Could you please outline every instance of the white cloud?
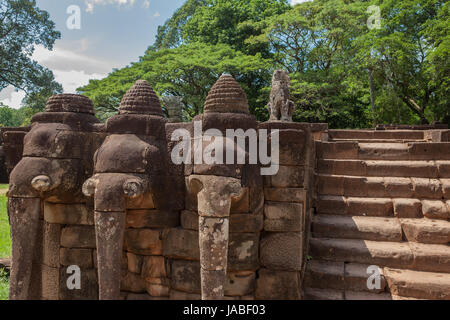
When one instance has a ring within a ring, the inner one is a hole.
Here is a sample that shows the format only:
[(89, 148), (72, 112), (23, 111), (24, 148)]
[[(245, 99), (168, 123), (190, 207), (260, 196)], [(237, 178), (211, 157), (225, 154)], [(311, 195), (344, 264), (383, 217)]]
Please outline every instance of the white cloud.
[(157, 12), (152, 16), (156, 17), (160, 17), (160, 13), (158, 12)]
[(81, 50), (78, 52), (66, 49), (59, 46), (55, 46), (54, 50), (50, 51), (41, 46), (37, 46), (33, 55), (32, 58), (42, 65), (54, 71), (56, 70), (67, 71), (83, 71), (89, 74), (100, 73), (109, 73), (114, 67), (111, 62), (106, 61), (87, 56), (82, 53), (83, 47), (87, 47), (88, 45), (85, 40), (80, 40), (80, 44)]
[(62, 84), (64, 89), (64, 93), (76, 93), (76, 89), (89, 83), (89, 80), (101, 79), (107, 76), (104, 74), (98, 74), (96, 73), (92, 74), (88, 74), (83, 71), (74, 71), (76, 70), (67, 71), (55, 70), (54, 73), (56, 81)]
[(297, 4), (301, 4), (299, 3), (314, 1), (312, 0), (291, 0), (291, 5), (293, 6)]
[[(75, 93), (76, 89), (87, 84), (92, 79), (103, 79), (115, 67), (122, 67), (109, 62), (96, 59), (75, 51), (65, 49), (57, 45), (52, 52), (41, 46), (36, 46), (32, 59), (53, 71), (56, 81), (62, 85), (65, 93)], [(13, 108), (20, 108), (22, 99), (26, 96), (24, 91), (16, 91), (11, 85), (0, 92), (0, 101)], [(82, 50), (86, 49), (89, 45), (87, 39), (83, 39), (76, 43), (72, 43), (73, 47), (78, 47)]]
[(149, 0), (145, 0), (143, 3), (142, 7), (146, 9), (148, 9), (150, 6), (150, 1)]
[(0, 102), (12, 108), (19, 109), (22, 101), (25, 96), (25, 92), (23, 91), (16, 91), (13, 86), (8, 86), (8, 87), (1, 91), (0, 94)]
[[(94, 8), (95, 6), (113, 4), (113, 5), (117, 5), (119, 7), (124, 5), (133, 6), (135, 2), (135, 0), (85, 0), (86, 8), (87, 6), (86, 11), (90, 13), (94, 13)], [(144, 0), (144, 3), (148, 2), (148, 0)]]

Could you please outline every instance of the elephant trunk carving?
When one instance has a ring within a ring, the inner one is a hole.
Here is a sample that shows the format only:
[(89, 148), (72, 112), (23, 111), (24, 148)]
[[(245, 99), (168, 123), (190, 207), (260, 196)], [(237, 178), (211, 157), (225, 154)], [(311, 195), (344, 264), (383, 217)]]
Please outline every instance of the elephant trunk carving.
[(200, 250), (201, 284), (202, 300), (219, 300), (224, 298), (224, 290), (227, 272), (228, 256), (229, 234), (229, 220), (232, 198), (236, 199), (242, 196), (243, 190), (240, 180), (235, 178), (201, 175), (195, 175), (190, 177), (190, 188), (197, 194), (198, 202), (199, 224), (199, 246)]
[(116, 300), (120, 298), (121, 261), (122, 257), (124, 231), (125, 229), (126, 207), (127, 198), (136, 198), (148, 191), (148, 183), (143, 179), (134, 175), (122, 174), (109, 174), (98, 174), (86, 181), (83, 186), (83, 193), (87, 196), (94, 196), (95, 213), (94, 217), (96, 234), (97, 253), (99, 276), (99, 298), (102, 300)]

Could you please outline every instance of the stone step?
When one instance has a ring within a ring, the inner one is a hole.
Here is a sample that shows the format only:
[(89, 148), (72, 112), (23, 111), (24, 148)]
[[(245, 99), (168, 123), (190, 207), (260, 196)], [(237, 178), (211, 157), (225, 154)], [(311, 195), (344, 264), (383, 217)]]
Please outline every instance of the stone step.
[(384, 268), (384, 273), (390, 289), (391, 293), (397, 297), (402, 297), (420, 299), (443, 300), (450, 300), (450, 274), (442, 273), (421, 272), (409, 270), (404, 270), (388, 268)]
[(397, 218), (375, 217), (353, 216), (316, 215), (313, 220), (312, 225), (312, 232), (314, 237), (319, 238), (327, 237), (330, 238), (357, 239), (380, 241), (402, 242), (402, 230), (401, 225)]
[(407, 178), (411, 177), (424, 178), (450, 178), (450, 161), (395, 161), (373, 160), (350, 160), (346, 159), (342, 160), (334, 159), (318, 159), (318, 173), (322, 174), (355, 176), (372, 177), (403, 177)]
[(421, 219), (410, 219), (399, 219), (403, 232), (407, 241), (412, 242), (424, 243), (429, 244), (446, 244), (450, 243), (450, 222), (443, 220)]
[(317, 200), (316, 208), (319, 214), (345, 215), (352, 216), (362, 216), (385, 217), (394, 217), (394, 211), (392, 199), (388, 198), (373, 198), (351, 197), (335, 196), (321, 195)]
[(306, 287), (304, 290), (304, 299), (307, 300), (344, 300), (344, 293), (342, 290), (324, 289), (312, 288)]
[(320, 195), (316, 201), (316, 209), (319, 214), (345, 215), (354, 216), (364, 216), (387, 217), (395, 216), (398, 218), (421, 218), (425, 217), (429, 219), (447, 220), (450, 219), (450, 200), (445, 201), (437, 200), (422, 200), (410, 198), (380, 198), (358, 197), (349, 197), (330, 195)]
[(345, 291), (341, 290), (325, 289), (310, 288), (306, 287), (304, 291), (305, 300), (392, 300), (391, 294), (387, 293), (383, 293), (375, 294), (377, 293), (359, 292)]
[(346, 139), (334, 138), (329, 141), (336, 142), (349, 142), (370, 143), (400, 143), (405, 144), (403, 143), (422, 142), (427, 142), (426, 140), (420, 139), (366, 139), (352, 138)]
[[(381, 268), (373, 269), (368, 265), (330, 261), (312, 260), (307, 262), (304, 284), (306, 287), (324, 289), (328, 289), (352, 291), (365, 291), (375, 293), (379, 293), (385, 291), (386, 285), (386, 281)], [(376, 284), (370, 278), (375, 272), (379, 275), (379, 280)]]
[(318, 159), (332, 159), (377, 160), (393, 160), (397, 161), (404, 160), (450, 160), (450, 142), (442, 142), (436, 143), (432, 142), (396, 143), (369, 143), (347, 142), (330, 142), (316, 141), (316, 151)]
[(372, 139), (380, 139), (391, 140), (395, 139), (408, 140), (421, 140), (425, 139), (424, 131), (404, 130), (385, 130), (381, 131), (371, 130), (328, 130), (328, 134), (329, 138), (334, 139)]
[(439, 200), (446, 199), (450, 199), (450, 179), (434, 179), (424, 178), (376, 177), (369, 177), (344, 175), (316, 174), (317, 191), (319, 194), (334, 195), (340, 195), (344, 196), (382, 198), (382, 197), (393, 198), (410, 198)]
[(348, 239), (314, 238), (310, 238), (310, 255), (315, 259), (346, 262), (375, 265), (381, 267), (387, 267), (417, 270), (417, 271), (444, 272), (450, 273), (450, 247), (446, 245), (412, 243), (386, 242), (364, 240)]

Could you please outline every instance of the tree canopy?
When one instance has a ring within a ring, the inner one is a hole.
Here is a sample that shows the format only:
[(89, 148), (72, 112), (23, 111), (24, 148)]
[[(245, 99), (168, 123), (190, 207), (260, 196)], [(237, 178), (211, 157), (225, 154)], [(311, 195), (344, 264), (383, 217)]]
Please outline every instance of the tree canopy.
[[(260, 120), (266, 120), (268, 116), (266, 108), (273, 70), (281, 68), (291, 72), (291, 89), (296, 108), (294, 119), (298, 121), (327, 122), (334, 128), (370, 127), (377, 123), (403, 123), (414, 124), (448, 120), (450, 112), (449, 95), (449, 67), (450, 35), (449, 2), (442, 0), (373, 0), (369, 1), (351, 0), (316, 0), (291, 7), (286, 0), (187, 0), (164, 25), (159, 27), (156, 40), (138, 61), (125, 68), (113, 71), (106, 79), (92, 81), (77, 91), (92, 98), (102, 120), (116, 112), (122, 96), (136, 79), (147, 79), (160, 96), (175, 95), (183, 97), (184, 111), (188, 119), (201, 112), (208, 91), (221, 73), (229, 72), (237, 79), (248, 95), (251, 111)], [(367, 9), (372, 5), (379, 6), (382, 20), (379, 28), (369, 28), (367, 24), (370, 14)]]
[(50, 70), (40, 65), (31, 58), (36, 45), (41, 45), (50, 50), (52, 49), (56, 39), (60, 38), (60, 33), (56, 31), (54, 22), (50, 20), (49, 14), (45, 11), (39, 9), (36, 5), (36, 1), (32, 0), (1, 0), (0, 5), (0, 89), (1, 90), (10, 85), (18, 89), (24, 90), (30, 96), (26, 99), (25, 103), (38, 109), (42, 109), (42, 99), (35, 99), (39, 96), (44, 96), (44, 100), (54, 93), (62, 92), (62, 86), (55, 82), (53, 74)]

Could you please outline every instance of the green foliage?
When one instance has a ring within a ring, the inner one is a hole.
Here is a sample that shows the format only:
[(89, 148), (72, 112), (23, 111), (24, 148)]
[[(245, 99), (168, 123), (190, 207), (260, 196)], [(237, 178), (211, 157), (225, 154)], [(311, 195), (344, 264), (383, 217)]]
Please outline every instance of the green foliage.
[[(449, 90), (450, 62), (449, 56), (450, 48), (449, 6), (448, 2), (439, 0), (372, 1), (380, 6), (383, 18), (381, 30), (375, 29), (365, 33), (356, 39), (355, 43), (359, 48), (357, 57), (360, 61), (359, 66), (372, 70), (379, 90), (378, 94), (385, 98), (389, 96), (401, 101), (403, 106), (394, 107), (403, 110), (405, 105), (414, 113), (421, 123), (426, 123), (436, 121), (442, 121), (450, 112)], [(382, 109), (387, 110), (388, 105), (380, 104)], [(387, 101), (377, 99), (378, 103)], [(406, 114), (407, 119), (412, 117)]]
[(31, 117), (37, 112), (33, 109), (28, 107), (23, 107), (19, 109), (14, 109), (4, 105), (0, 102), (0, 127), (15, 127), (26, 126), (30, 124)]
[(9, 277), (6, 272), (2, 269), (0, 269), (0, 301), (3, 300), (8, 300), (9, 294)]
[[(9, 223), (6, 206), (7, 202), (7, 199), (4, 193), (0, 197), (0, 258), (10, 257), (11, 253), (11, 249), (10, 230)], [(6, 191), (4, 188), (0, 191)]]
[(36, 5), (36, 1), (32, 0), (5, 0), (0, 3), (0, 40), (0, 90), (10, 85), (28, 92), (36, 92), (47, 86), (51, 86), (53, 81), (53, 76), (51, 71), (41, 66), (30, 58), (36, 45), (41, 45), (51, 50), (56, 39), (60, 38), (60, 33), (55, 30), (55, 24), (51, 21), (47, 12), (39, 9)]
[(25, 122), (29, 121), (30, 116), (35, 113), (43, 110), (46, 101), (51, 95), (62, 92), (62, 86), (54, 81), (54, 75), (50, 70), (40, 65), (35, 61), (31, 59), (34, 49), (36, 45), (41, 45), (50, 50), (51, 50), (56, 39), (60, 38), (60, 33), (55, 30), (55, 23), (51, 21), (48, 13), (38, 8), (35, 0), (5, 0), (0, 2), (0, 90), (10, 85), (18, 89), (24, 90), (27, 94), (23, 102), (26, 109), (18, 112), (18, 116), (26, 115), (22, 121), (13, 121), (14, 125), (19, 125)]
[[(207, 92), (220, 74), (226, 71), (235, 76), (248, 95), (251, 111), (261, 122), (268, 119), (266, 107), (270, 90), (271, 74), (276, 67), (290, 71), (292, 98), (296, 104), (295, 121), (328, 122), (332, 128), (366, 128), (378, 123), (402, 123), (415, 124), (450, 119), (449, 86), (450, 78), (449, 49), (449, 3), (442, 0), (367, 0), (317, 0), (290, 7), (287, 0), (187, 0), (159, 30), (156, 40), (139, 61), (126, 68), (114, 71), (105, 79), (91, 82), (78, 91), (92, 98), (101, 118), (105, 119), (116, 111), (122, 96), (136, 79), (147, 79), (160, 96), (176, 95), (183, 97), (185, 115), (188, 120), (201, 111)], [(379, 5), (382, 17), (381, 29), (369, 29), (367, 22), (371, 14), (366, 10), (372, 5)]]
[(79, 92), (91, 98), (103, 120), (116, 112), (121, 98), (137, 79), (144, 79), (153, 85), (154, 89), (160, 96), (173, 95), (183, 97), (184, 111), (188, 119), (202, 112), (203, 104), (209, 90), (221, 74), (226, 72), (232, 74), (241, 84), (246, 91), (250, 101), (254, 101), (257, 106), (259, 91), (264, 85), (251, 80), (269, 76), (266, 70), (270, 67), (269, 63), (258, 54), (251, 56), (234, 50), (225, 44), (213, 45), (208, 45), (201, 43), (192, 43), (172, 49), (163, 49), (156, 51), (150, 51), (137, 62), (126, 68), (115, 71), (103, 80), (93, 80), (86, 86), (78, 89)]

